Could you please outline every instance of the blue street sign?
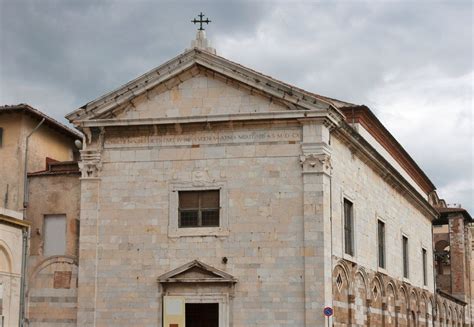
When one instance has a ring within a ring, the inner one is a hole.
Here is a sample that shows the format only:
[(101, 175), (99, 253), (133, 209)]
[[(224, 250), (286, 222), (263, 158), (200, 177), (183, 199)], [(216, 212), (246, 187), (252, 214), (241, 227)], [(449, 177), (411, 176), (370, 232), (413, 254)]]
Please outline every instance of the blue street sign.
[(323, 310), (324, 315), (328, 317), (332, 316), (334, 312), (332, 308), (330, 307), (325, 307)]

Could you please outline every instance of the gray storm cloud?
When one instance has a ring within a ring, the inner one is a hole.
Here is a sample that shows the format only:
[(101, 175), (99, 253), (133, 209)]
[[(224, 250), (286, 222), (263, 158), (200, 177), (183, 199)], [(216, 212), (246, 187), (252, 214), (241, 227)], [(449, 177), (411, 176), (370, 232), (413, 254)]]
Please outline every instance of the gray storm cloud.
[(374, 2), (264, 2), (258, 5), (248, 1), (168, 2), (146, 1), (26, 1), (0, 0), (0, 100), (1, 104), (28, 103), (61, 120), (65, 114), (153, 68), (184, 51), (194, 36), (195, 28), (190, 22), (201, 10), (213, 21), (207, 32), (220, 55), (267, 74), (313, 92), (369, 106), (425, 171), (439, 189), (439, 194), (449, 202), (460, 202), (474, 214), (472, 91), (473, 87), (473, 5), (471, 1), (437, 2), (424, 1)]

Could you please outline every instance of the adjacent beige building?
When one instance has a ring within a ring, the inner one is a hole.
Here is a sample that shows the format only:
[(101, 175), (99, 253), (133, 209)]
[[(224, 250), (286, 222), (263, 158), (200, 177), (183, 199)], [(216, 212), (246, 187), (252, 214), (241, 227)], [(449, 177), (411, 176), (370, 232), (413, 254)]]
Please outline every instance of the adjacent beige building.
[(22, 289), (22, 277), (23, 269), (22, 269), (25, 250), (24, 245), (26, 244), (28, 228), (29, 224), (23, 220), (23, 217), (21, 212), (0, 208), (0, 326), (11, 327), (15, 327), (19, 325), (22, 307), (21, 297)]
[(59, 161), (65, 161), (74, 160), (77, 151), (74, 145), (74, 141), (82, 138), (81, 134), (67, 127), (36, 109), (26, 104), (0, 106), (0, 207), (12, 210), (22, 211), (24, 207), (25, 161), (25, 156), (28, 155), (27, 172), (44, 170), (46, 166), (46, 159), (50, 158)]
[[(24, 326), (26, 322), (25, 317), (27, 309), (26, 298), (28, 283), (28, 268), (35, 269), (35, 261), (29, 260), (29, 226), (32, 221), (26, 213), (31, 213), (38, 219), (42, 219), (43, 212), (39, 209), (33, 213), (28, 206), (28, 195), (32, 192), (25, 192), (25, 187), (29, 186), (26, 172), (32, 172), (44, 170), (54, 161), (68, 161), (77, 159), (78, 150), (74, 145), (75, 140), (82, 140), (82, 135), (58, 122), (50, 117), (26, 104), (21, 104), (10, 106), (0, 106), (0, 284), (0, 323), (9, 327)], [(43, 205), (55, 207), (46, 213), (57, 213), (61, 207), (53, 198), (61, 189), (67, 188), (66, 184), (54, 185), (54, 191), (50, 191), (46, 185), (36, 187), (33, 196), (36, 203), (39, 196), (44, 195)], [(74, 198), (69, 204), (64, 201), (64, 206), (73, 211), (74, 206), (78, 204), (78, 198)], [(70, 250), (76, 255), (77, 244), (70, 244)], [(37, 233), (37, 221), (35, 221), (35, 233)], [(60, 196), (65, 196), (68, 192), (62, 192)], [(32, 284), (35, 285), (36, 279)]]

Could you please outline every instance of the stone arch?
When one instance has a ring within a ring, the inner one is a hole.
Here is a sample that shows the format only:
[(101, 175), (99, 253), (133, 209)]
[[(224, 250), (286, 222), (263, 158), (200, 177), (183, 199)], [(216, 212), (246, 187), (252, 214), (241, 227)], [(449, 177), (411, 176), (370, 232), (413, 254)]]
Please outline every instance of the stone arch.
[(448, 240), (442, 239), (438, 241), (434, 244), (435, 256), (436, 259), (434, 265), (435, 263), (436, 270), (438, 275), (450, 274), (450, 259), (449, 261), (450, 253), (450, 244)]
[(351, 326), (351, 309), (350, 311), (351, 302), (350, 298), (351, 296), (350, 292), (351, 288), (350, 271), (346, 264), (341, 260), (333, 269), (332, 281), (333, 285), (334, 307), (334, 313), (333, 320), (336, 325), (341, 326)]
[(397, 325), (396, 320), (396, 309), (395, 311), (397, 300), (396, 293), (396, 287), (393, 281), (389, 281), (386, 287), (385, 294), (385, 326), (388, 327), (394, 327)]
[(384, 326), (384, 320), (383, 313), (384, 315), (383, 300), (384, 295), (385, 297), (385, 292), (381, 278), (379, 276), (375, 276), (370, 283), (370, 287), (368, 291), (369, 296), (368, 298), (370, 302), (369, 315), (368, 317), (370, 326)]
[(455, 307), (452, 312), (453, 316), (452, 317), (452, 325), (456, 327), (458, 326), (458, 312), (456, 307)]
[(446, 322), (446, 326), (452, 326), (452, 325), (453, 320), (452, 322), (453, 317), (452, 310), (451, 306), (447, 306)]
[(447, 315), (448, 313), (446, 303), (444, 301), (441, 303), (441, 307), (440, 324), (442, 326), (446, 326), (447, 319)]
[(4, 272), (11, 273), (14, 266), (13, 258), (12, 253), (10, 249), (6, 243), (4, 241), (0, 240), (0, 271)]
[(39, 272), (49, 266), (54, 264), (63, 263), (75, 265), (77, 266), (77, 261), (75, 257), (71, 256), (58, 255), (56, 256), (52, 256), (48, 257), (41, 261), (34, 267), (30, 273), (29, 278), (30, 282), (34, 280)]
[(464, 319), (463, 316), (464, 318), (463, 310), (461, 307), (458, 313), (458, 326), (461, 327), (463, 326)]
[(418, 307), (419, 311), (419, 326), (422, 327), (429, 326), (429, 321), (430, 317), (428, 309), (429, 305), (428, 304), (429, 300), (424, 292), (422, 292), (419, 297), (419, 302)]
[(410, 292), (409, 303), (409, 309), (408, 307), (409, 313), (408, 315), (409, 319), (409, 326), (411, 327), (418, 326), (418, 320), (419, 302), (418, 295), (414, 289), (413, 288)]
[(433, 295), (432, 297), (430, 293), (426, 293), (427, 295), (427, 315), (428, 317), (427, 326), (432, 326), (434, 327), (434, 323), (436, 318), (436, 304), (435, 306)]
[(407, 327), (408, 325), (408, 302), (409, 300), (408, 295), (408, 291), (404, 285), (401, 285), (399, 289), (398, 304), (398, 326), (401, 327)]
[(353, 321), (353, 325), (358, 326), (366, 326), (367, 324), (367, 276), (364, 270), (359, 269), (356, 273), (354, 279), (353, 287), (354, 291), (354, 306), (353, 310), (354, 316), (352, 320)]
[[(49, 318), (46, 314), (62, 303), (68, 304), (62, 311), (68, 315), (75, 316), (76, 312), (75, 306), (71, 306), (71, 298), (77, 298), (76, 288), (78, 269), (78, 264), (76, 258), (69, 256), (50, 256), (37, 263), (31, 270), (28, 277), (28, 287), (26, 291), (25, 302), (27, 310), (26, 317), (30, 322), (30, 326), (34, 327), (40, 322)], [(58, 292), (62, 296), (56, 296), (52, 298), (43, 294), (57, 294)]]

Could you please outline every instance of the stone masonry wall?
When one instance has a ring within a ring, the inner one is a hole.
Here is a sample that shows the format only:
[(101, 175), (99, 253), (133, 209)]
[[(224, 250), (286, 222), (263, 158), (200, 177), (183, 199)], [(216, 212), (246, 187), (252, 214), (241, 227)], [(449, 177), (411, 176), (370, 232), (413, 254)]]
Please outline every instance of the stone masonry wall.
[[(79, 229), (80, 193), (80, 184), (78, 172), (70, 174), (49, 174), (29, 176), (30, 181), (29, 185), (30, 199), (27, 216), (31, 224), (30, 247), (27, 272), (28, 279), (26, 295), (27, 319), (30, 327), (55, 326), (76, 326), (77, 308), (78, 247)], [(44, 216), (50, 214), (64, 214), (66, 218), (66, 252), (60, 255), (45, 256), (43, 252), (44, 242)]]
[[(96, 185), (89, 197), (88, 188), (83, 188), (83, 208), (97, 207), (96, 220), (86, 212), (88, 221), (81, 225), (81, 260), (79, 281), (80, 285), (79, 324), (95, 324), (103, 326), (155, 326), (161, 319), (161, 297), (156, 277), (195, 259), (225, 271), (238, 279), (233, 302), (233, 326), (304, 326), (304, 293), (302, 245), (303, 232), (302, 217), (302, 186), (301, 167), (299, 162), (301, 126), (269, 124), (257, 126), (234, 126), (224, 132), (225, 126), (213, 126), (211, 132), (226, 137), (215, 139), (199, 126), (190, 131), (185, 127), (178, 133), (173, 128), (157, 131), (165, 135), (152, 137), (142, 129), (136, 133), (146, 138), (144, 143), (131, 137), (124, 141), (123, 137), (132, 131), (107, 129), (99, 181), (82, 181)], [(228, 232), (221, 235), (169, 237), (170, 211), (178, 209), (169, 206), (173, 185), (189, 184), (199, 190), (201, 183), (219, 185), (228, 202), (222, 203), (228, 216)], [(99, 246), (96, 253), (87, 243), (97, 238)], [(88, 306), (95, 307), (95, 315), (88, 315)], [(96, 198), (97, 204), (85, 202)], [(228, 258), (227, 265), (222, 262), (223, 256)]]
[[(333, 169), (332, 182), (333, 255), (346, 259), (374, 271), (379, 271), (399, 280), (403, 280), (411, 285), (433, 291), (433, 270), (431, 222), (420, 210), (416, 208), (397, 190), (384, 181), (382, 177), (365, 163), (337, 138), (333, 137), (330, 142), (333, 149), (332, 160)], [(354, 215), (355, 255), (350, 257), (344, 253), (343, 244), (343, 198), (349, 199), (353, 204)], [(385, 247), (386, 269), (378, 268), (377, 225), (378, 218), (385, 223)], [(409, 277), (403, 279), (402, 250), (402, 235), (408, 236)], [(427, 250), (427, 284), (423, 285), (422, 248)]]

